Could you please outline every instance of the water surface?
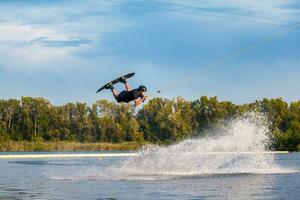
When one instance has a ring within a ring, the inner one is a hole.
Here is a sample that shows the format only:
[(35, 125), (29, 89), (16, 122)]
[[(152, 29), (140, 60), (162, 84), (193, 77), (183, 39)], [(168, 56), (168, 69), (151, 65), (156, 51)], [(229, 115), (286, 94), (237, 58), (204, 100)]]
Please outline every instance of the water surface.
[(128, 158), (124, 157), (120, 158), (106, 158), (101, 160), (93, 158), (75, 159), (14, 159), (0, 160), (0, 199), (7, 199), (112, 199), (218, 199), (298, 199), (300, 192), (300, 153), (293, 153), (291, 154), (280, 154), (274, 155), (273, 161), (275, 166), (280, 167), (281, 171), (270, 173), (235, 173), (211, 174), (179, 175), (141, 174), (142, 173), (132, 174), (124, 173), (117, 170), (123, 167), (124, 163)]

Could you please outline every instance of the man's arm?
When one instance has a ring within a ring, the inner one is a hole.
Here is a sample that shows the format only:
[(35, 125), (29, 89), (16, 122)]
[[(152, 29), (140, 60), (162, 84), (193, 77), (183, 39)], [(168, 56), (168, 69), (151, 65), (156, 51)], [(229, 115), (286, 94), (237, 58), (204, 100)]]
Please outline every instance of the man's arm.
[(144, 96), (140, 99), (135, 99), (134, 101), (135, 105), (134, 106), (136, 107), (140, 105), (141, 104), (146, 100), (147, 96)]

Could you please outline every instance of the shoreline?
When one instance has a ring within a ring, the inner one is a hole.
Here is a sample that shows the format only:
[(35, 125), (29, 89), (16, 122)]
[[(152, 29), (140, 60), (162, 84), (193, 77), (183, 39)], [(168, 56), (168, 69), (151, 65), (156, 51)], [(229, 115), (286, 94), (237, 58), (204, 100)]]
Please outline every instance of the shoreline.
[[(0, 144), (0, 152), (82, 152), (105, 151), (136, 151), (152, 143), (146, 142), (122, 142), (118, 143), (102, 142), (97, 142), (95, 143), (91, 142), (87, 142), (63, 141), (53, 141), (49, 142), (37, 141), (36, 142), (30, 141), (2, 141)], [(273, 152), (300, 152), (298, 147), (298, 151), (277, 150), (273, 150)]]
[[(89, 153), (82, 152), (78, 152), (78, 153), (74, 152), (70, 153), (62, 152), (56, 153), (58, 152), (44, 152), (40, 153), (38, 152), (34, 153), (30, 153), (26, 152), (26, 154), (22, 154), (18, 153), (12, 154), (11, 153), (7, 154), (1, 154), (1, 151), (0, 154), (0, 159), (49, 159), (54, 158), (52, 159), (60, 158), (64, 159), (69, 158), (96, 158), (100, 159), (110, 157), (133, 157), (138, 156), (138, 152), (121, 152), (116, 151), (112, 152), (87, 152)], [(201, 155), (227, 155), (231, 154), (234, 155), (242, 155), (251, 154), (255, 155), (264, 154), (287, 154), (290, 152), (284, 151), (265, 151), (261, 152), (205, 152), (198, 154)]]
[(41, 152), (45, 151), (50, 152), (57, 152), (80, 151), (131, 151), (138, 150), (148, 143), (129, 142), (115, 143), (98, 142), (100, 143), (83, 142), (85, 143), (66, 141), (44, 142), (40, 142), (19, 141), (21, 142), (15, 141), (9, 141), (5, 142), (0, 142), (0, 152)]

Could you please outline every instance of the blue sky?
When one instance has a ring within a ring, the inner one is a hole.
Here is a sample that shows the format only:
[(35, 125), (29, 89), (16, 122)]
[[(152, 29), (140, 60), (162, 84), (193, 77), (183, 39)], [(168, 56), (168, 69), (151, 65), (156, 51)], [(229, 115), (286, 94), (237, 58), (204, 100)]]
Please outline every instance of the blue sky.
[[(23, 96), (43, 96), (56, 105), (77, 101), (91, 103), (103, 98), (113, 100), (109, 91), (105, 91), (99, 94), (94, 93), (101, 85), (112, 79), (128, 72), (136, 72), (136, 76), (128, 82), (134, 87), (144, 83), (152, 93), (161, 88), (160, 96), (170, 98), (178, 96), (193, 100), (203, 95), (216, 96), (221, 100), (228, 100), (237, 103), (244, 103), (263, 98), (283, 97), (287, 101), (295, 101), (300, 99), (300, 26), (293, 30), (212, 68), (209, 66), (253, 44), (288, 28), (300, 22), (300, 2), (293, 0), (229, 0), (221, 1), (187, 0), (183, 1), (155, 0), (123, 0), (51, 1), (41, 0), (21, 1), (1, 0), (0, 5), (0, 84), (1, 98), (19, 98)], [(121, 84), (116, 87), (121, 90)]]

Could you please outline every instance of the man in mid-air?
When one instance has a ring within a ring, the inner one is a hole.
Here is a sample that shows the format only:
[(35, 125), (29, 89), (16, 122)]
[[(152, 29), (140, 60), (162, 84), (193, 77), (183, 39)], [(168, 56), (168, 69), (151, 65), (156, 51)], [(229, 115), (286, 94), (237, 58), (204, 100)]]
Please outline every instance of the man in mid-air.
[(118, 103), (123, 102), (130, 103), (128, 102), (134, 101), (134, 106), (136, 107), (143, 103), (146, 99), (148, 97), (143, 94), (147, 91), (147, 88), (144, 86), (140, 86), (136, 89), (134, 89), (132, 90), (124, 77), (122, 77), (121, 79), (120, 77), (120, 82), (122, 82), (125, 86), (126, 90), (123, 91), (118, 94), (116, 90), (114, 89), (113, 84), (110, 84), (105, 87), (106, 89), (110, 89), (112, 92), (115, 98)]

